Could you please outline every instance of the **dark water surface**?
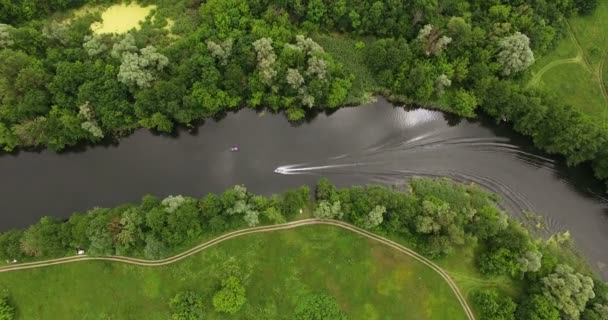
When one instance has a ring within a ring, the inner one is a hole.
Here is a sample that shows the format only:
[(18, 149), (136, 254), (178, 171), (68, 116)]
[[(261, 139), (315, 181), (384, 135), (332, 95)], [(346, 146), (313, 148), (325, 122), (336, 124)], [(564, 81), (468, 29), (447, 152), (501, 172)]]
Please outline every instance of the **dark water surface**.
[[(46, 214), (66, 218), (74, 211), (81, 211), (97, 206), (112, 206), (127, 202), (135, 202), (148, 193), (160, 196), (181, 194), (199, 197), (209, 192), (219, 192), (241, 182), (254, 192), (268, 194), (305, 184), (312, 184), (322, 175), (339, 185), (374, 183), (397, 183), (410, 176), (448, 176), (460, 181), (472, 181), (503, 196), (503, 206), (518, 217), (524, 209), (545, 216), (547, 225), (554, 231), (570, 230), (578, 245), (598, 268), (608, 263), (608, 206), (602, 197), (593, 195), (594, 183), (588, 170), (567, 170), (559, 161), (555, 161), (529, 147), (529, 142), (508, 130), (489, 123), (448, 121), (442, 113), (420, 109), (410, 111), (392, 106), (382, 99), (376, 103), (362, 107), (341, 109), (330, 116), (320, 115), (309, 123), (294, 127), (279, 115), (260, 115), (250, 110), (243, 110), (218, 122), (209, 121), (199, 128), (196, 134), (181, 132), (178, 138), (156, 136), (147, 131), (141, 130), (124, 139), (116, 146), (90, 148), (83, 152), (54, 153), (46, 151), (39, 153), (29, 152), (0, 156), (0, 199), (3, 207), (0, 216), (0, 230), (27, 226)], [(229, 151), (232, 145), (240, 146), (238, 153)]]

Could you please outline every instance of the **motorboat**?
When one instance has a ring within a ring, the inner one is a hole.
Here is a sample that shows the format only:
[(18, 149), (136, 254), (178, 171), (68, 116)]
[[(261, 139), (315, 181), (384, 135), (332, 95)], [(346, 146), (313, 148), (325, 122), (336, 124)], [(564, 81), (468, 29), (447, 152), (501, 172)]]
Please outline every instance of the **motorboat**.
[(229, 149), (233, 152), (239, 151), (239, 147), (235, 146), (234, 146)]

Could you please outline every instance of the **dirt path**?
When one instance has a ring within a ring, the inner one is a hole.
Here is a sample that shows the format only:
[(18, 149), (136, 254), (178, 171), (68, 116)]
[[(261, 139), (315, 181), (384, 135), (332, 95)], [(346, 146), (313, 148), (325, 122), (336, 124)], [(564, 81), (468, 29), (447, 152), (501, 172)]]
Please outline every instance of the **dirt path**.
[(424, 264), (440, 275), (448, 284), (456, 296), (464, 310), (469, 320), (475, 320), (475, 316), (466, 300), (451, 277), (443, 269), (427, 258), (410, 249), (395, 242), (349, 224), (341, 221), (320, 219), (306, 219), (283, 224), (250, 228), (240, 230), (228, 233), (194, 247), (176, 255), (165, 259), (157, 260), (148, 260), (118, 256), (103, 256), (99, 257), (81, 256), (68, 257), (43, 261), (19, 264), (0, 267), (0, 272), (6, 272), (45, 267), (55, 265), (85, 261), (111, 261), (124, 263), (134, 265), (152, 267), (165, 265), (174, 263), (224, 241), (244, 235), (297, 228), (298, 227), (313, 225), (329, 225), (341, 228), (350, 231), (394, 249), (415, 259)]
[(549, 63), (539, 70), (533, 77), (528, 84), (528, 86), (537, 85), (543, 75), (549, 70), (561, 64), (576, 63), (580, 64), (584, 67), (590, 72), (593, 73), (592, 69), (585, 56), (584, 57), (584, 52), (571, 28), (570, 24), (566, 20), (568, 35), (572, 40), (575, 44), (577, 49), (577, 53), (575, 57), (571, 58), (562, 59), (553, 61)]
[(603, 96), (605, 101), (608, 102), (608, 92), (603, 81), (603, 69), (604, 59), (601, 59), (600, 63), (597, 69), (594, 69), (586, 56), (580, 43), (569, 22), (566, 19), (567, 28), (569, 33), (572, 37), (577, 47), (578, 52), (582, 55), (583, 61), (588, 70), (594, 75), (599, 84)]
[(582, 64), (582, 57), (578, 55), (576, 57), (572, 58), (562, 59), (553, 61), (549, 63), (542, 68), (536, 73), (535, 73), (533, 77), (528, 84), (528, 86), (536, 86), (544, 74), (545, 73), (549, 70), (556, 66), (564, 64), (575, 63)]
[(604, 56), (600, 62), (597, 72), (597, 76), (599, 80), (602, 91), (603, 94), (606, 101), (608, 102), (608, 91), (606, 88), (605, 83), (603, 77), (603, 71), (605, 58)]

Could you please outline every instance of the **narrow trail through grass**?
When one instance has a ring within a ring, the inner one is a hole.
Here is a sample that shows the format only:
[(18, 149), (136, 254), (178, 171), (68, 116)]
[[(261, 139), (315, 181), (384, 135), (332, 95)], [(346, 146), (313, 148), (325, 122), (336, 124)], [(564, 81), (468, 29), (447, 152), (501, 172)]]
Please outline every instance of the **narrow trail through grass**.
[(283, 224), (250, 228), (236, 231), (225, 234), (215, 239), (206, 242), (184, 252), (169, 258), (155, 261), (117, 256), (98, 257), (78, 256), (0, 267), (0, 272), (6, 272), (30, 269), (36, 269), (56, 265), (95, 260), (100, 261), (108, 261), (140, 266), (150, 267), (163, 266), (177, 262), (227, 240), (250, 234), (270, 232), (271, 231), (291, 229), (304, 226), (317, 225), (327, 225), (337, 227), (354, 233), (374, 241), (411, 257), (425, 265), (430, 269), (435, 272), (447, 283), (459, 302), (469, 320), (475, 320), (475, 316), (466, 299), (448, 273), (432, 261), (414, 251), (391, 240), (382, 237), (344, 222), (335, 220), (328, 220), (311, 218)]
[(591, 38), (587, 35), (582, 36), (576, 33), (581, 31), (579, 24), (587, 25), (597, 23), (603, 16), (577, 17), (565, 22), (564, 29), (567, 35), (559, 43), (555, 50), (540, 60), (532, 72), (532, 76), (527, 82), (527, 87), (545, 87), (551, 90), (565, 102), (579, 109), (600, 123), (606, 124), (608, 120), (608, 91), (606, 87), (604, 71), (605, 59), (608, 57), (605, 50), (595, 47), (592, 40), (598, 35)]

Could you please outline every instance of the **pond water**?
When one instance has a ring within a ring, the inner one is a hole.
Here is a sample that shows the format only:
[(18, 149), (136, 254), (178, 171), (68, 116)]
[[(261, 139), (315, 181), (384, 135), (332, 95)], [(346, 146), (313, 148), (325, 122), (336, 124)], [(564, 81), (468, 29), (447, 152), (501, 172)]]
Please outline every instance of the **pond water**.
[(114, 33), (119, 34), (127, 32), (133, 28), (138, 29), (140, 28), (139, 23), (145, 20), (145, 19), (156, 6), (152, 6), (142, 7), (134, 2), (128, 5), (124, 4), (109, 6), (102, 14), (102, 22), (94, 23), (91, 27), (95, 34)]
[[(502, 206), (514, 215), (522, 218), (522, 210), (535, 212), (545, 217), (545, 224), (553, 231), (569, 230), (581, 249), (598, 269), (608, 262), (608, 206), (589, 170), (584, 168), (570, 169), (529, 146), (529, 141), (491, 122), (451, 119), (440, 112), (421, 109), (411, 110), (393, 106), (381, 98), (377, 103), (355, 108), (343, 108), (331, 115), (322, 114), (305, 124), (293, 127), (282, 115), (260, 114), (248, 109), (229, 115), (219, 122), (208, 121), (193, 132), (180, 131), (177, 137), (158, 136), (144, 130), (139, 130), (116, 145), (100, 146), (57, 154), (47, 151), (0, 156), (0, 173), (4, 180), (0, 192), (3, 209), (0, 219), (0, 230), (30, 225), (46, 214), (66, 218), (74, 211), (86, 210), (95, 206), (112, 206), (127, 202), (135, 202), (148, 193), (163, 197), (169, 195), (181, 194), (199, 197), (209, 192), (220, 192), (236, 184), (244, 184), (254, 193), (270, 194), (305, 184), (313, 185), (318, 178), (324, 176), (340, 186), (373, 183), (398, 183), (412, 176), (447, 176), (459, 181), (474, 182), (502, 196)], [(235, 145), (239, 151), (230, 151)]]

